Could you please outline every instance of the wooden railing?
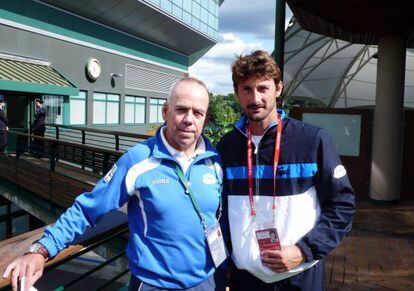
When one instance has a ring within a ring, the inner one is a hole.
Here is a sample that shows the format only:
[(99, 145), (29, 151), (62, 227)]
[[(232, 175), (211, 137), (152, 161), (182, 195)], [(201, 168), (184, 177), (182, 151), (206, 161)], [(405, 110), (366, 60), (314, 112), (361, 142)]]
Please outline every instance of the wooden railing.
[[(9, 154), (0, 155), (0, 179), (5, 179), (22, 188), (27, 190), (52, 204), (65, 208), (69, 207), (80, 193), (90, 191), (98, 179), (104, 175), (123, 153), (119, 151), (112, 150), (44, 137), (35, 136), (17, 132), (9, 131), (8, 135), (15, 138), (16, 142)], [(103, 218), (96, 228), (90, 230), (77, 240), (75, 244), (62, 252), (47, 264), (47, 268), (53, 268), (90, 250), (102, 243), (110, 236), (124, 234), (127, 230), (127, 215), (118, 211), (117, 220), (112, 217), (108, 219)], [(43, 229), (38, 229), (0, 242), (0, 273), (4, 270), (5, 266), (15, 258), (27, 251), (29, 246), (41, 236)], [(9, 289), (9, 279), (0, 279), (0, 288)], [(84, 176), (95, 177), (95, 182), (85, 180)], [(74, 284), (74, 282), (62, 282), (63, 287), (67, 284)], [(117, 274), (114, 278), (118, 277), (122, 274)], [(117, 257), (123, 256), (122, 252)]]
[[(127, 233), (128, 229), (127, 220), (127, 214), (121, 211), (111, 213), (103, 218), (96, 227), (90, 229), (83, 235), (77, 238), (73, 244), (61, 252), (55, 257), (47, 262), (45, 268), (46, 271), (53, 269), (83, 254), (92, 250), (108, 241), (117, 237), (124, 237)], [(44, 228), (40, 228), (14, 237), (0, 242), (0, 272), (2, 274), (8, 264), (18, 257), (23, 255), (29, 248), (32, 243), (41, 238)], [(0, 275), (0, 290), (8, 290), (10, 286), (10, 278), (3, 278)], [(80, 275), (78, 279), (72, 280), (72, 284), (84, 277)], [(62, 286), (69, 282), (60, 282)], [(118, 274), (114, 274), (115, 279)], [(121, 253), (119, 257), (125, 254)]]

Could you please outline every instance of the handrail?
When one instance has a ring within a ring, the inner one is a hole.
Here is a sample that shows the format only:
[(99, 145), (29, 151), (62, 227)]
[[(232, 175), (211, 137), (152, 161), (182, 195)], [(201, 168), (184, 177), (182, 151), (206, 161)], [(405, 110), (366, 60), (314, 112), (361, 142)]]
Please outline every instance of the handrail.
[(72, 146), (75, 145), (81, 149), (85, 149), (92, 150), (103, 153), (107, 153), (121, 156), (124, 152), (113, 150), (111, 150), (103, 148), (81, 144), (73, 143), (61, 140), (59, 140), (51, 138), (38, 136), (25, 133), (18, 132), (10, 130), (7, 132), (21, 136), (37, 139), (39, 140), (46, 141), (63, 145), (68, 145)]
[[(50, 169), (51, 173), (55, 171), (55, 164), (60, 160), (68, 160), (74, 163), (85, 163), (92, 158), (94, 163), (92, 166), (95, 173), (96, 168), (100, 175), (105, 175), (110, 166), (123, 154), (123, 152), (75, 143), (43, 137), (28, 134), (14, 131), (9, 131), (9, 135), (16, 135), (16, 153), (15, 157), (17, 161), (23, 155), (30, 155), (40, 153), (33, 150), (32, 141), (39, 141), (43, 142), (41, 155), (49, 155)], [(63, 251), (52, 260), (47, 263), (47, 268), (55, 267), (82, 254), (99, 245), (109, 238), (111, 233), (116, 233), (113, 235), (119, 235), (127, 230), (126, 214), (125, 216), (117, 219), (112, 218), (93, 235), (93, 231), (87, 233), (83, 236), (85, 239), (76, 240), (75, 245)], [(0, 242), (0, 264), (1, 270), (4, 269), (6, 263), (25, 252), (33, 241), (39, 239), (44, 229), (40, 229), (17, 236), (5, 241)], [(0, 289), (8, 287), (9, 280), (0, 279)], [(74, 150), (66, 155), (65, 149)], [(9, 158), (14, 158), (10, 155)], [(105, 217), (101, 220), (104, 221)]]
[(130, 133), (131, 132), (116, 131), (104, 130), (93, 128), (79, 126), (61, 125), (59, 124), (47, 123), (46, 126), (53, 127), (63, 128), (77, 130), (88, 132), (92, 132), (105, 134), (122, 136), (136, 138), (143, 139), (147, 139), (151, 137), (151, 135), (140, 134)]
[[(97, 227), (88, 230), (85, 234), (78, 238), (75, 243), (58, 254), (57, 256), (46, 262), (45, 270), (49, 270), (57, 267), (69, 261), (86, 253), (112, 239), (120, 236), (128, 232), (127, 218), (125, 213), (118, 211), (118, 214), (113, 213), (111, 217), (108, 216), (105, 220), (99, 222)], [(14, 259), (24, 254), (33, 242), (39, 239), (42, 235), (44, 228), (40, 228), (0, 242), (0, 256), (2, 259), (0, 262), (0, 272), (3, 272), (4, 268)], [(10, 279), (0, 277), (0, 291), (10, 286)], [(103, 224), (103, 228), (99, 226)]]
[(81, 144), (96, 145), (103, 148), (125, 151), (130, 147), (143, 140), (148, 139), (150, 135), (139, 134), (127, 132), (106, 130), (79, 126), (74, 126), (54, 124), (47, 123), (46, 136), (53, 137), (58, 140), (64, 140)]
[(111, 154), (120, 156), (124, 153), (120, 151), (110, 150), (104, 148), (100, 148), (92, 146), (74, 143), (62, 140), (53, 139), (53, 138), (39, 136), (20, 132), (11, 130), (7, 131), (18, 136), (22, 136), (39, 140), (51, 142), (56, 143), (63, 145), (67, 145), (71, 146), (76, 145), (76, 147), (81, 148), (79, 149), (92, 150), (98, 152)]
[(56, 163), (60, 160), (69, 162), (79, 166), (84, 170), (88, 169), (95, 173), (106, 174), (115, 162), (122, 156), (123, 152), (110, 149), (59, 140), (47, 137), (43, 137), (14, 131), (9, 131), (9, 134), (14, 134), (16, 137), (16, 146), (15, 150), (17, 159), (19, 159), (21, 154), (28, 153), (35, 156), (42, 157), (49, 157), (50, 172), (55, 172)]

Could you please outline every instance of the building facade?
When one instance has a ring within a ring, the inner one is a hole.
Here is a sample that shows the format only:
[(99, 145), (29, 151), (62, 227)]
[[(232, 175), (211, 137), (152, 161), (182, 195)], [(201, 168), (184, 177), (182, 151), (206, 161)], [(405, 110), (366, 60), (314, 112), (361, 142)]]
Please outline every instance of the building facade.
[(58, 0), (8, 0), (0, 2), (0, 93), (6, 95), (6, 108), (10, 123), (10, 130), (27, 132), (33, 119), (35, 98), (42, 98), (47, 109), (47, 123), (93, 127), (139, 133), (146, 133), (152, 128), (162, 123), (161, 108), (173, 83), (188, 72), (188, 67), (209, 50), (217, 41), (219, 6), (223, 0), (128, 0), (116, 1), (104, 0), (80, 1)]

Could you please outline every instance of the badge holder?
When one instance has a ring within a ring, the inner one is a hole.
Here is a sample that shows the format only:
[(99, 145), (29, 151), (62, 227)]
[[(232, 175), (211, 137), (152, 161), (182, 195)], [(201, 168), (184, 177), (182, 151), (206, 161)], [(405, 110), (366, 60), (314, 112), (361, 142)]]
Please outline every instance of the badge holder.
[(281, 247), (278, 233), (274, 223), (268, 223), (257, 223), (255, 226), (255, 230), (256, 238), (259, 248), (260, 253), (267, 250), (281, 250)]
[(205, 233), (209, 248), (211, 254), (216, 268), (218, 268), (226, 259), (229, 255), (228, 251), (225, 245), (222, 231), (220, 225), (217, 221), (216, 223), (212, 225), (208, 228), (207, 229)]

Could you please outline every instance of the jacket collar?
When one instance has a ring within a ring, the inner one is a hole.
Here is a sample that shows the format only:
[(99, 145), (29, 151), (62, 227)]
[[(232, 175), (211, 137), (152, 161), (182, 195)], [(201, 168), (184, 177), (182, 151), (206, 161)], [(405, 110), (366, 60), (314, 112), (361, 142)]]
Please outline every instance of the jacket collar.
[[(161, 133), (161, 129), (164, 127), (160, 127), (157, 131), (155, 137), (155, 141), (152, 153), (155, 158), (164, 159), (175, 160), (175, 159), (168, 150), (164, 144), (162, 140)], [(199, 137), (202, 138), (204, 142), (205, 147), (205, 151), (196, 151), (197, 156), (195, 157), (194, 162), (198, 161), (199, 160), (218, 155), (214, 149), (214, 148), (208, 139), (202, 135)]]

